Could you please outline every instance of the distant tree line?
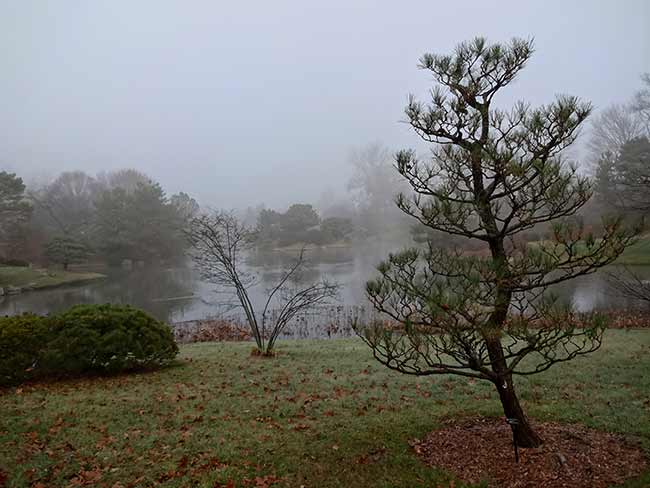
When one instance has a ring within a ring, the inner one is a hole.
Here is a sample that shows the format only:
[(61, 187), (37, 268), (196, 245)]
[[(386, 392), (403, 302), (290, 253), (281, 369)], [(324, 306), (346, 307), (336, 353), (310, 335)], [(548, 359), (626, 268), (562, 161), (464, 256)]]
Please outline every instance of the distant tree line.
[(179, 193), (168, 197), (160, 185), (144, 174), (131, 168), (92, 176), (81, 171), (63, 172), (51, 183), (35, 188), (27, 188), (19, 175), (0, 172), (0, 253), (5, 259), (38, 261), (59, 264), (65, 267), (90, 260), (116, 265), (125, 260), (152, 262), (167, 262), (179, 259), (184, 253), (187, 244), (183, 232), (185, 224), (198, 210), (198, 203), (187, 194)]
[[(168, 197), (160, 185), (144, 174), (132, 168), (92, 176), (80, 171), (64, 172), (48, 184), (29, 189), (19, 175), (0, 171), (0, 258), (6, 261), (28, 260), (59, 264), (65, 267), (91, 259), (116, 264), (125, 259), (141, 261), (167, 261), (176, 259), (183, 255), (187, 244), (182, 231), (185, 224), (198, 210), (198, 203), (183, 192)], [(394, 153), (376, 142), (353, 150), (348, 158), (352, 171), (343, 196), (325, 191), (317, 204), (297, 203), (283, 211), (259, 207), (247, 209), (241, 220), (257, 231), (257, 246), (288, 246), (298, 244), (326, 245), (338, 242), (364, 239), (401, 240), (405, 237), (421, 244), (434, 242), (443, 248), (487, 252), (485, 243), (469, 244), (466, 240), (437, 231), (422, 223), (409, 221), (395, 204), (396, 194), (413, 192), (397, 171)], [(629, 216), (647, 218), (650, 211), (650, 74), (644, 74), (640, 88), (627, 103), (609, 106), (596, 115), (590, 131), (589, 148), (595, 195), (574, 218), (588, 227), (596, 227), (602, 214), (623, 212)], [(517, 237), (524, 242), (545, 240), (552, 230), (548, 224), (537, 224)]]
[(287, 246), (300, 243), (304, 244), (325, 245), (343, 241), (362, 240), (369, 238), (380, 240), (401, 240), (408, 235), (413, 223), (408, 221), (395, 205), (395, 197), (401, 191), (407, 190), (395, 167), (393, 151), (379, 143), (371, 143), (351, 150), (348, 157), (351, 173), (345, 185), (337, 191), (327, 187), (315, 203), (295, 203), (285, 211), (266, 208), (264, 204), (248, 208), (238, 216), (245, 225), (257, 228), (259, 245)]
[(284, 213), (269, 209), (261, 209), (257, 218), (257, 242), (262, 245), (289, 246), (295, 244), (304, 244), (325, 245), (351, 238), (354, 228), (351, 219), (343, 217), (329, 217), (322, 220), (318, 213), (311, 204), (293, 204)]

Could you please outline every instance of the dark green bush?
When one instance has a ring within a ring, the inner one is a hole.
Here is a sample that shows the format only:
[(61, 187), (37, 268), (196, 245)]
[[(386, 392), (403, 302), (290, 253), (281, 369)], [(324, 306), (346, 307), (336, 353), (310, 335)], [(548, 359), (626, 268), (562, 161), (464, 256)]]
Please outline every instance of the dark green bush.
[(51, 336), (51, 325), (50, 318), (29, 314), (0, 318), (0, 384), (7, 384), (18, 383), (35, 376), (39, 369), (41, 355)]
[(171, 361), (179, 351), (169, 327), (140, 310), (131, 307), (105, 304), (107, 305), (78, 305), (57, 316), (55, 337), (47, 351), (46, 363), (64, 364), (67, 372), (113, 372), (159, 366)]
[(26, 316), (5, 318), (0, 321), (0, 381), (7, 384), (38, 376), (65, 376), (92, 373), (112, 373), (163, 366), (173, 360), (179, 351), (169, 326), (130, 306), (107, 305), (79, 305), (61, 314), (51, 317)]

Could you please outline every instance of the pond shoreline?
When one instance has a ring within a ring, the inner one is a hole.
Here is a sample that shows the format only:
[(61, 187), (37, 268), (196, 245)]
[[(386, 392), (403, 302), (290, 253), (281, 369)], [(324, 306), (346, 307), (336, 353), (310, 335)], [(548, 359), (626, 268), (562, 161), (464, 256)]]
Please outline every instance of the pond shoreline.
[[(75, 279), (69, 286), (62, 286), (39, 288), (40, 293), (24, 293), (0, 298), (0, 315), (13, 315), (29, 312), (38, 314), (59, 313), (78, 303), (90, 304), (111, 303), (128, 304), (145, 311), (165, 322), (179, 322), (229, 316), (234, 295), (204, 280), (198, 271), (187, 263), (172, 267), (150, 267), (128, 270), (120, 268), (76, 267), (70, 269)], [(347, 309), (356, 305), (369, 306), (365, 294), (366, 281), (376, 275), (376, 264), (391, 251), (392, 247), (381, 243), (373, 246), (308, 251), (306, 267), (299, 283), (314, 282), (324, 278), (341, 284), (339, 295), (330, 305)], [(644, 303), (620, 295), (610, 284), (607, 270), (552, 287), (551, 291), (557, 298), (559, 304), (571, 306), (581, 312), (615, 309), (624, 311), (642, 308)], [(247, 259), (244, 270), (256, 277), (256, 284), (249, 290), (251, 302), (258, 305), (265, 303), (267, 289), (275, 283), (296, 257), (290, 252), (253, 253)], [(328, 323), (338, 323), (338, 313), (329, 312), (308, 318), (300, 327), (299, 336), (311, 335), (312, 324), (326, 336), (324, 329)], [(650, 280), (650, 265), (629, 268), (643, 280)], [(4, 275), (0, 266), (0, 282), (21, 286), (29, 284), (33, 279), (18, 281)], [(106, 275), (105, 279), (81, 281), (83, 272), (94, 272)], [(50, 269), (58, 276), (63, 271)], [(619, 273), (615, 266), (608, 270)]]
[(47, 290), (69, 286), (78, 286), (85, 285), (100, 280), (106, 279), (107, 275), (91, 272), (79, 272), (58, 270), (54, 271), (43, 268), (19, 267), (0, 267), (0, 296), (6, 296), (17, 295), (29, 292)]
[[(205, 318), (194, 320), (170, 322), (177, 343), (223, 342), (233, 342), (252, 341), (252, 336), (248, 326), (243, 319), (233, 318)], [(331, 313), (328, 321), (327, 312), (316, 318), (316, 322), (308, 323), (305, 317), (293, 324), (289, 324), (281, 334), (280, 339), (305, 340), (344, 339), (351, 338), (356, 336), (349, 319), (353, 316), (362, 316), (368, 319), (379, 316), (376, 312), (358, 306), (344, 311), (339, 306), (339, 314), (335, 318)], [(611, 309), (598, 312), (607, 317), (609, 321), (606, 329), (621, 330), (650, 330), (650, 310), (615, 310)]]

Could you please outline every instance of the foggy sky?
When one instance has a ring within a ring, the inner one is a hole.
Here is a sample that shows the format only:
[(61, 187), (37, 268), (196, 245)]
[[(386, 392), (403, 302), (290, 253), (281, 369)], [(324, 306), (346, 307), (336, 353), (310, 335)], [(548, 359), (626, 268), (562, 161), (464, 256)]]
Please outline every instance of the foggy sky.
[(425, 52), (449, 52), (457, 42), (483, 34), (493, 41), (508, 41), (512, 36), (535, 37), (537, 52), (518, 80), (498, 101), (506, 105), (522, 97), (535, 104), (549, 102), (558, 92), (579, 95), (600, 107), (627, 100), (639, 86), (639, 74), (650, 70), (650, 4), (647, 0), (605, 1), (369, 1), (172, 1), (0, 0), (0, 166), (30, 178), (46, 178), (64, 170), (81, 169), (93, 174), (100, 170), (134, 167), (157, 179), (170, 194), (184, 189), (205, 204), (229, 208), (259, 203), (278, 207), (295, 201), (316, 202), (324, 189), (342, 189), (350, 172), (346, 159), (351, 148), (379, 141), (394, 149), (420, 147), (417, 137), (401, 121), (409, 92), (425, 98), (431, 77), (416, 68), (418, 58)]

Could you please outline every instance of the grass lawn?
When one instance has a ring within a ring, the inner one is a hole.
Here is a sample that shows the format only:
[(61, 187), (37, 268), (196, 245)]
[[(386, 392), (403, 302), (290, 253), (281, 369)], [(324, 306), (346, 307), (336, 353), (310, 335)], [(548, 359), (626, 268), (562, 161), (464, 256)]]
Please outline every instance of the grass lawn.
[(650, 236), (644, 236), (643, 238), (625, 250), (623, 254), (617, 259), (616, 264), (627, 265), (650, 265)]
[(0, 266), (0, 286), (6, 286), (21, 287), (33, 284), (34, 289), (46, 288), (89, 281), (104, 278), (105, 275), (89, 272), (77, 272), (58, 270), (50, 270), (25, 267), (16, 267)]
[[(450, 486), (450, 476), (422, 465), (410, 447), (408, 441), (436, 428), (445, 416), (502, 415), (491, 385), (459, 377), (409, 377), (387, 370), (372, 359), (368, 349), (358, 340), (282, 342), (277, 359), (251, 358), (251, 343), (213, 343), (182, 346), (179, 365), (158, 372), (101, 379), (86, 379), (28, 386), (4, 391), (0, 399), (0, 467), (8, 477), (8, 487), (104, 486), (109, 487), (196, 487), (231, 486), (379, 487)], [(650, 330), (610, 330), (602, 349), (593, 355), (562, 364), (543, 374), (518, 379), (520, 395), (532, 418), (570, 423), (578, 422), (594, 428), (627, 434), (638, 439), (650, 453)], [(650, 472), (627, 487), (650, 486)]]
[[(650, 265), (650, 235), (643, 235), (637, 242), (625, 249), (623, 253), (619, 257), (614, 264), (619, 265)], [(533, 241), (528, 244), (532, 246), (552, 246), (549, 241)], [(579, 241), (577, 248), (577, 252), (586, 252), (586, 247), (582, 241)]]

